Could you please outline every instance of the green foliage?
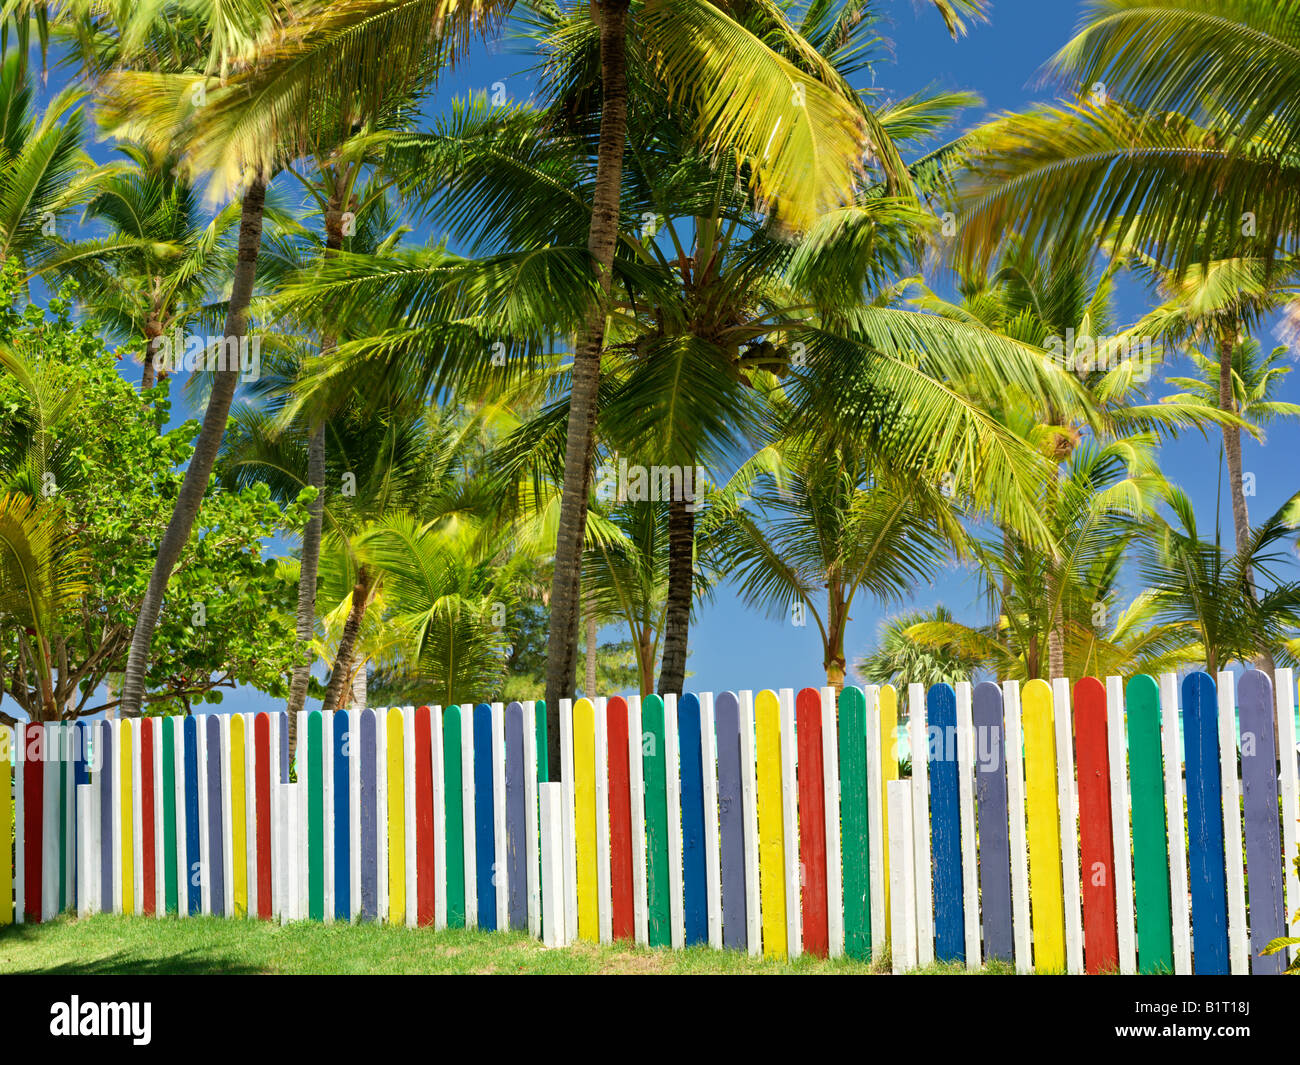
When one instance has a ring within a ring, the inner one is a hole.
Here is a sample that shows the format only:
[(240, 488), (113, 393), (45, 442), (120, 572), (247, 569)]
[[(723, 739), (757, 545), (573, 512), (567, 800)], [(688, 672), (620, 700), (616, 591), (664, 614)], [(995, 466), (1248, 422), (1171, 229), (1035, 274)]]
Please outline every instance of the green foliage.
[[(50, 301), (49, 310), (13, 307), (20, 274), (11, 263), (0, 282), (0, 345), (12, 354), (0, 379), (0, 485), (58, 513), (85, 567), (86, 590), (58, 610), (58, 633), (50, 649), (51, 661), (61, 664), (53, 687), (59, 712), (69, 716), (102, 708), (103, 685), (122, 669), (138, 605), (148, 581), (157, 541), (166, 525), (198, 427), (194, 420), (160, 432), (169, 414), (166, 385), (153, 390), (146, 403), (117, 371), (125, 352), (109, 353), (88, 324), (74, 325), (69, 316), (71, 291)], [(266, 540), (305, 521), (304, 499), (278, 504), (263, 485), (232, 491), (211, 487), (169, 590), (148, 675), (149, 709), (175, 712), (197, 702), (220, 702), (223, 689), (247, 683), (276, 694), (283, 690), (292, 644), (292, 589), (266, 554)], [(9, 694), (30, 713), (49, 678), (20, 657), (18, 634), (9, 617), (0, 619), (0, 668), (17, 683), (8, 684)]]

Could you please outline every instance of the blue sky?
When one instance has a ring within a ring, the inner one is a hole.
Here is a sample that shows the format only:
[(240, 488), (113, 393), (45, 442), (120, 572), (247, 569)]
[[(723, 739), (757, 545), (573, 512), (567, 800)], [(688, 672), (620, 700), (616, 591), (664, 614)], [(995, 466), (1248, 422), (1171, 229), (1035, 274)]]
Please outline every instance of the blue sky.
[[(1069, 37), (1078, 20), (1080, 4), (1058, 0), (997, 0), (988, 24), (972, 26), (966, 38), (950, 41), (939, 18), (923, 0), (898, 0), (880, 6), (891, 18), (885, 32), (892, 42), (893, 61), (878, 65), (873, 83), (893, 97), (929, 87), (974, 90), (986, 103), (963, 116), (962, 125), (976, 124), (987, 112), (1021, 108), (1035, 100), (1051, 99), (1053, 91), (1037, 84), (1042, 66)], [(786, 620), (772, 620), (745, 608), (725, 583), (699, 612), (692, 632), (691, 687), (701, 690), (801, 686), (823, 684), (820, 643), (815, 626), (795, 627)], [(489, 91), (495, 82), (504, 82), (508, 96), (522, 100), (532, 94), (531, 59), (506, 43), (479, 48), (443, 82), (426, 111), (433, 114), (448, 97), (468, 91)], [(1272, 512), (1298, 485), (1290, 464), (1300, 452), (1300, 427), (1281, 425), (1272, 428), (1266, 447), (1246, 440), (1244, 469), (1255, 474), (1257, 495), (1249, 501), (1254, 519)], [(1213, 528), (1219, 465), (1219, 440), (1193, 434), (1163, 447), (1162, 461), (1167, 474), (1191, 494), (1203, 529)], [(979, 624), (988, 616), (971, 573), (948, 566), (933, 587), (918, 588), (906, 605), (928, 607), (942, 601), (963, 620)], [(881, 622), (901, 607), (859, 600), (847, 632), (846, 651), (851, 663), (870, 647)], [(225, 710), (271, 709), (275, 701), (247, 690), (226, 698)], [(1143, 310), (1140, 294), (1130, 288), (1121, 293), (1118, 319), (1125, 322)], [(1297, 384), (1287, 383), (1281, 398), (1300, 401)], [(1260, 338), (1269, 347), (1276, 342), (1266, 326)], [(1226, 532), (1230, 523), (1225, 491), (1223, 511)], [(1152, 393), (1158, 396), (1168, 391), (1157, 379)], [(622, 638), (611, 628), (602, 638)], [(1177, 363), (1161, 372), (1184, 371)]]

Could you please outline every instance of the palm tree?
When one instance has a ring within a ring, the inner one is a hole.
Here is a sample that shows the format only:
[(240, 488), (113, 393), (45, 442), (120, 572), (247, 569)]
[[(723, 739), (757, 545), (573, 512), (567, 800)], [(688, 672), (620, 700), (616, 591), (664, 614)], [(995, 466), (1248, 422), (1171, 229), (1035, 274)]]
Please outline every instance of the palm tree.
[(821, 638), (827, 683), (839, 691), (846, 677), (845, 634), (854, 600), (864, 591), (882, 602), (898, 601), (918, 583), (931, 581), (961, 536), (955, 512), (939, 490), (874, 476), (864, 450), (846, 442), (824, 443), (815, 432), (781, 441), (779, 465), (758, 476), (746, 496), (715, 509), (722, 522), (720, 551), (744, 601), (802, 627), (811, 617)]
[(1300, 623), (1300, 582), (1282, 580), (1280, 566), (1291, 561), (1284, 543), (1295, 538), (1298, 494), (1290, 499), (1252, 531), (1244, 546), (1232, 552), (1220, 545), (1217, 524), (1213, 543), (1200, 538), (1192, 505), (1184, 493), (1175, 489), (1168, 492), (1165, 501), (1173, 512), (1173, 522), (1161, 518), (1153, 522), (1151, 542), (1142, 559), (1140, 573), (1154, 600), (1156, 616), (1168, 625), (1180, 627), (1198, 644), (1207, 671), (1213, 674), (1234, 660), (1245, 660), (1261, 650), (1287, 665), (1295, 665), (1293, 636)]
[[(1264, 426), (1281, 419), (1300, 417), (1300, 405), (1279, 400), (1278, 393), (1291, 368), (1281, 363), (1290, 355), (1288, 347), (1278, 346), (1265, 356), (1257, 339), (1247, 337), (1238, 339), (1216, 360), (1195, 351), (1189, 353), (1197, 374), (1193, 377), (1170, 377), (1169, 385), (1186, 390), (1172, 399), (1200, 404), (1238, 415), (1252, 435), (1262, 442)], [(1236, 546), (1242, 550), (1251, 535), (1241, 456), (1241, 427), (1224, 423), (1222, 427), (1225, 449), (1231, 481), (1230, 485)]]
[[(631, 68), (641, 68), (667, 90), (676, 106), (691, 114), (702, 142), (739, 153), (758, 194), (790, 230), (806, 229), (820, 209), (848, 199), (869, 126), (840, 83), (819, 76), (822, 65), (800, 49), (797, 63), (783, 57), (767, 43), (793, 44), (795, 34), (782, 13), (771, 6), (745, 9), (743, 25), (726, 5), (699, 0), (611, 0), (592, 10), (591, 54), (600, 71), (600, 92), (581, 99), (585, 120), (596, 146), (586, 253), (593, 285), (575, 342), (560, 521), (551, 599), (547, 691), (551, 708), (572, 689), (580, 613), (581, 557), (593, 456), (596, 406), (618, 228)], [(320, 7), (318, 17), (303, 18), (279, 39), (267, 62), (224, 97), (249, 120), (241, 122), (241, 149), (258, 152), (268, 135), (301, 125), (303, 105), (325, 92), (365, 107), (388, 92), (393, 82), (419, 72), (463, 44), (473, 24), (445, 0), (344, 0)], [(955, 33), (960, 27), (959, 12), (979, 13), (982, 0), (940, 0), (939, 7)], [(509, 0), (472, 6), (473, 17), (489, 25), (510, 7)], [(213, 121), (224, 120), (221, 104), (207, 113)]]
[(984, 665), (984, 659), (968, 651), (956, 643), (920, 644), (908, 635), (908, 629), (923, 623), (952, 624), (956, 619), (946, 607), (939, 603), (932, 610), (913, 609), (894, 616), (882, 624), (876, 645), (853, 668), (868, 683), (878, 685), (893, 684), (902, 689), (909, 683), (922, 683), (927, 689), (935, 684), (970, 680), (973, 674)]
[(34, 112), (34, 91), (26, 65), (26, 53), (9, 47), (0, 62), (0, 260), (12, 258), (22, 263), (30, 276), (41, 270), (44, 259), (57, 249), (59, 232), (72, 210), (83, 200), (93, 178), (93, 164), (81, 146), (86, 132), (82, 107), (85, 91), (70, 85), (55, 95), (41, 115)]
[(1300, 239), (1300, 160), (1295, 151), (1300, 125), (1294, 53), (1300, 42), (1300, 4), (1295, 0), (1215, 0), (1096, 0), (1079, 32), (1054, 58), (1054, 70), (1075, 87), (1084, 101), (1000, 118), (978, 136), (977, 166), (962, 199), (961, 253), (986, 259), (1009, 233), (1020, 233), (1037, 253), (1062, 240), (1100, 239), (1121, 227), (1123, 237), (1178, 272), (1217, 256), (1247, 255), (1270, 260)]
[(82, 220), (108, 224), (109, 235), (84, 241), (64, 242), (41, 262), (43, 273), (74, 277), (79, 283), (79, 297), (114, 340), (144, 340), (142, 391), (155, 384), (155, 357), (161, 340), (179, 328), (213, 318), (220, 308), (211, 302), (211, 294), (222, 286), (230, 268), (230, 233), (239, 214), (238, 204), (228, 204), (209, 219), (203, 216), (198, 192), (179, 169), (176, 158), (156, 154), (142, 145), (126, 144), (117, 149), (131, 161), (129, 169), (111, 168), (94, 176)]
[[(1061, 465), (1059, 477), (1048, 478), (1040, 488), (1043, 509), (1053, 536), (1049, 549), (1008, 531), (971, 542), (971, 551), (979, 564), (992, 601), (998, 604), (993, 625), (978, 628), (951, 621), (919, 621), (908, 628), (905, 635), (930, 647), (953, 647), (982, 661), (1001, 678), (1076, 677), (1101, 658), (1138, 665), (1164, 660), (1179, 647), (1179, 635), (1165, 627), (1141, 625), (1151, 617), (1150, 606), (1141, 600), (1121, 614), (1114, 607), (1126, 552), (1139, 536), (1164, 484), (1155, 463), (1152, 437), (1134, 436), (1102, 443), (1083, 441)], [(1051, 432), (1027, 419), (1026, 432)]]
[[(85, 575), (87, 561), (68, 528), (62, 506), (10, 492), (0, 497), (0, 621), (17, 627), (21, 666), (15, 665), (15, 675), (25, 671), (33, 677), (40, 702), (30, 707), (32, 720), (55, 720), (61, 715), (55, 680), (56, 661), (50, 648), (58, 633), (62, 609), (79, 601), (86, 589)], [(0, 714), (6, 724), (13, 725), (14, 719)]]

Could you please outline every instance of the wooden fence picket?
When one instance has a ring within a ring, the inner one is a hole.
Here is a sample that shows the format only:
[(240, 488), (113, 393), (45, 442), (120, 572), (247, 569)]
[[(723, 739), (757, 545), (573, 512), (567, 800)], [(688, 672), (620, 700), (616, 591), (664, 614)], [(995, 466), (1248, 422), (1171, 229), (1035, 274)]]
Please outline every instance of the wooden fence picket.
[(978, 862), (982, 908), (983, 951), (987, 958), (1011, 961), (1014, 955), (1012, 914), (1011, 855), (1009, 840), (1008, 778), (1002, 692), (996, 684), (984, 682), (975, 687), (972, 698), (972, 714), (976, 740), (976, 794), (978, 837)]
[(1126, 690), (1128, 737), (1128, 758), (1132, 800), (1132, 843), (1134, 863), (1134, 898), (1138, 967), (1141, 973), (1173, 972), (1173, 951), (1168, 840), (1162, 774), (1161, 727), (1158, 683), (1152, 676), (1140, 675), (1129, 680)]
[(839, 701), (839, 760), (841, 784), (839, 813), (842, 851), (844, 951), (850, 958), (871, 959), (876, 945), (873, 940), (873, 914), (871, 909), (869, 856), (870, 846), (868, 822), (870, 798), (868, 791), (868, 729), (873, 725), (864, 692), (855, 686), (846, 685), (841, 691)]
[(927, 695), (928, 751), (927, 759), (930, 795), (931, 842), (935, 919), (935, 956), (940, 961), (965, 962), (965, 926), (962, 872), (959, 796), (959, 769), (956, 754), (956, 697), (953, 687), (945, 683), (931, 686)]
[(1083, 677), (1074, 687), (1075, 742), (1078, 772), (1080, 852), (1082, 867), (1082, 893), (1084, 944), (1086, 971), (1094, 974), (1118, 970), (1119, 952), (1116, 928), (1116, 909), (1110, 777), (1105, 689), (1097, 678)]
[(1187, 817), (1194, 971), (1198, 974), (1225, 974), (1229, 971), (1227, 913), (1227, 891), (1224, 858), (1224, 835), (1220, 770), (1217, 695), (1214, 680), (1205, 672), (1193, 672), (1184, 677), (1182, 695), (1187, 787)]
[(1272, 939), (1284, 936), (1286, 931), (1283, 871), (1287, 856), (1283, 856), (1277, 812), (1279, 801), (1276, 767), (1278, 763), (1273, 731), (1275, 701), (1271, 683), (1266, 672), (1256, 669), (1243, 674), (1239, 684), (1242, 782), (1244, 803), (1247, 869), (1250, 889), (1250, 961), (1254, 973), (1281, 974), (1286, 967), (1284, 953), (1263, 956), (1262, 950)]
[(735, 693), (727, 691), (718, 695), (714, 708), (718, 765), (718, 805), (720, 840), (720, 886), (723, 947), (729, 949), (747, 951), (746, 839), (742, 777), (740, 704)]

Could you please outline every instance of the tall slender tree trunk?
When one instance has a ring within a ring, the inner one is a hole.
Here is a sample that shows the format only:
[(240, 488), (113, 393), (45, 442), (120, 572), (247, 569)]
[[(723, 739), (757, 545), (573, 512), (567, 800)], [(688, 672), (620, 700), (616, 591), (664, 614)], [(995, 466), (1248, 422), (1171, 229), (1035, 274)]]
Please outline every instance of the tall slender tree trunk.
[(659, 687), (660, 694), (674, 693), (680, 696), (683, 692), (688, 651), (690, 616), (693, 597), (693, 578), (695, 517), (691, 500), (673, 498), (669, 503), (668, 583), (665, 608), (665, 625)]
[(354, 659), (355, 645), (364, 616), (371, 587), (371, 578), (365, 567), (360, 566), (352, 593), (352, 602), (343, 630), (322, 708), (327, 714), (341, 708), (347, 676), (351, 673)]
[(847, 663), (844, 648), (845, 629), (848, 620), (846, 607), (838, 583), (830, 581), (828, 592), (827, 631), (824, 664), (828, 686), (832, 687), (837, 695), (842, 691), (846, 676)]
[(598, 676), (598, 658), (597, 651), (598, 625), (594, 610), (589, 605), (585, 613), (585, 674), (584, 693), (589, 698), (595, 698), (597, 694)]
[[(1245, 548), (1250, 536), (1250, 524), (1243, 480), (1241, 430), (1237, 426), (1223, 425), (1222, 433), (1229, 474), (1231, 503), (1236, 547), (1239, 552)], [(1232, 378), (1232, 359), (1235, 343), (1230, 333), (1225, 332), (1221, 339), (1219, 354), (1219, 379), (1218, 400), (1220, 409), (1226, 413), (1237, 413)]]
[[(201, 429), (167, 528), (160, 544), (152, 573), (136, 622), (124, 675), (122, 706), (123, 716), (138, 716), (143, 702), (146, 672), (151, 640), (159, 615), (168, 581), (189, 538), (217, 458), (240, 373), (239, 366), (217, 369)], [(236, 263), (224, 332), (226, 355), (230, 350), (230, 340), (239, 342), (246, 336), (248, 323), (247, 313), (252, 294), (261, 239), (266, 186), (262, 179), (252, 181), (242, 200)]]
[[(309, 687), (312, 659), (310, 644), (315, 630), (318, 572), (323, 527), (326, 463), (326, 424), (323, 420), (313, 427), (308, 446), (308, 484), (317, 490), (317, 496), (309, 506), (309, 520), (303, 531), (296, 615), (296, 648), (299, 658), (293, 669), (288, 702), (291, 745), (296, 739), (297, 712), (303, 709)], [(326, 236), (323, 258), (332, 258), (342, 246), (342, 215), (337, 186), (325, 214)], [(336, 345), (336, 337), (324, 336), (321, 343), (320, 358), (326, 358)]]
[(364, 663), (355, 671), (351, 693), (353, 707), (357, 709), (365, 709), (368, 701), (368, 683), (366, 667)]
[(602, 86), (602, 111), (588, 248), (597, 271), (602, 297), (594, 303), (575, 349), (558, 535), (550, 604), (546, 696), (548, 723), (548, 758), (554, 780), (561, 776), (559, 700), (572, 696), (580, 609), (581, 564), (595, 435), (596, 407), (605, 324), (606, 305), (612, 282), (611, 270), (618, 233), (621, 180), (627, 128), (627, 97), (626, 40), (629, 17), (629, 0), (606, 0), (593, 9), (599, 12)]

